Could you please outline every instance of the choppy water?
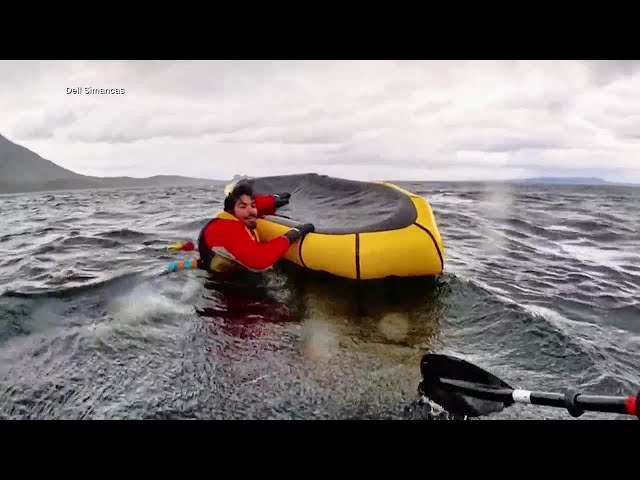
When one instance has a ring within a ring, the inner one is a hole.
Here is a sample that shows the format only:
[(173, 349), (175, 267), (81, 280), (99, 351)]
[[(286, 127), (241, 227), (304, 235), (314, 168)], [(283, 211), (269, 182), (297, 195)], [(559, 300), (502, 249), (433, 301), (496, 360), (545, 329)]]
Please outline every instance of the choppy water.
[[(219, 207), (222, 195), (210, 189), (168, 188), (40, 193), (0, 196), (0, 382), (0, 418), (406, 418), (405, 407), (416, 399), (420, 357), (426, 348), (457, 354), (494, 372), (515, 386), (555, 392), (574, 386), (593, 394), (626, 395), (640, 388), (640, 189), (626, 188), (405, 183), (406, 187), (429, 198), (444, 239), (447, 274), (438, 281), (410, 281), (359, 285), (305, 273), (286, 265), (266, 275), (211, 281), (198, 271), (159, 275), (176, 255), (166, 253), (167, 244), (197, 235), (199, 229)], [(562, 409), (517, 405), (489, 418), (572, 418)], [(581, 418), (622, 418), (615, 415), (588, 413)]]

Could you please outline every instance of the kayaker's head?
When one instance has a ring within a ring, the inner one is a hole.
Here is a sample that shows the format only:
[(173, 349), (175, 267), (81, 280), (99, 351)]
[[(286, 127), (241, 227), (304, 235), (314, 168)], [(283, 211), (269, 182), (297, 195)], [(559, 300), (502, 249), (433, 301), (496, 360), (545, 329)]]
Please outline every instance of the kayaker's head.
[(242, 183), (238, 183), (224, 200), (224, 210), (233, 215), (246, 225), (250, 229), (255, 229), (257, 225), (257, 211), (255, 197), (253, 190), (249, 185)]

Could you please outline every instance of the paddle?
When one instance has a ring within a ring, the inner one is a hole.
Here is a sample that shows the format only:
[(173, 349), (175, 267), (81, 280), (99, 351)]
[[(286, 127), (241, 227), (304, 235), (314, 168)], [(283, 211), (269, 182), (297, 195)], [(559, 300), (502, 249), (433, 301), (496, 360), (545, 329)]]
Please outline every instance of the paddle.
[(496, 376), (464, 360), (447, 355), (429, 353), (421, 359), (420, 368), (423, 379), (418, 388), (420, 394), (432, 400), (451, 414), (476, 417), (498, 412), (516, 403), (530, 404), (566, 408), (572, 416), (578, 417), (587, 411), (614, 413), (632, 415), (640, 418), (640, 412), (637, 407), (640, 403), (640, 390), (636, 396), (603, 396), (582, 394), (574, 390), (569, 390), (565, 393), (549, 393), (515, 389)]

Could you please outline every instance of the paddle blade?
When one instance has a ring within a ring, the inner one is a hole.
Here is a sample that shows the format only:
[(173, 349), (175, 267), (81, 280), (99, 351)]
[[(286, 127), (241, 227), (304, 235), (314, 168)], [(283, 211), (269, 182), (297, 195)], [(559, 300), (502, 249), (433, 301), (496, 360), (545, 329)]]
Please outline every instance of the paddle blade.
[[(509, 393), (512, 389), (508, 384), (492, 374), (464, 360), (447, 355), (430, 353), (423, 356), (420, 365), (423, 380), (419, 386), (424, 395), (435, 402), (451, 414), (476, 417), (498, 412), (514, 402)], [(465, 388), (458, 387), (455, 382), (460, 382), (457, 384)], [(490, 393), (495, 391), (495, 395)]]

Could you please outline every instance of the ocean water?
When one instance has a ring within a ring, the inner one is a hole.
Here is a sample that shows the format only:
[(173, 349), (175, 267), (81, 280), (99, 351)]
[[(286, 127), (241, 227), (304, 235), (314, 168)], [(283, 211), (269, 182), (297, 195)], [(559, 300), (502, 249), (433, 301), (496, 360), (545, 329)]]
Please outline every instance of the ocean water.
[[(417, 398), (420, 357), (429, 349), (458, 355), (487, 369), (518, 388), (561, 392), (570, 387), (594, 394), (621, 395), (637, 393), (640, 382), (640, 188), (408, 182), (401, 185), (429, 199), (445, 243), (446, 273), (441, 278), (357, 284), (303, 271), (285, 263), (266, 274), (213, 279), (198, 271), (163, 274), (168, 261), (189, 256), (167, 252), (166, 246), (178, 240), (197, 237), (199, 229), (221, 206), (222, 184), (204, 188), (163, 188), (32, 193), (0, 196), (0, 419), (142, 419), (223, 418), (283, 419), (418, 418), (406, 410)], [(564, 409), (516, 405), (485, 418), (572, 419)], [(586, 412), (581, 419), (621, 419), (627, 417)]]

